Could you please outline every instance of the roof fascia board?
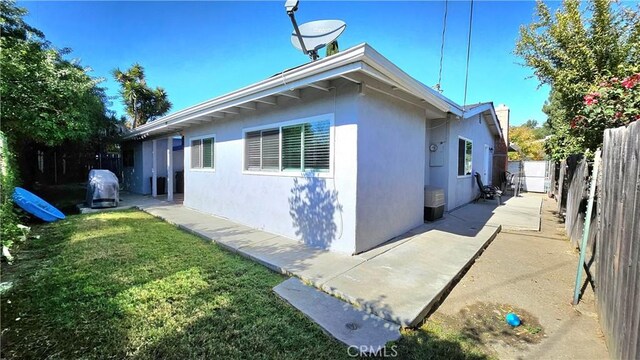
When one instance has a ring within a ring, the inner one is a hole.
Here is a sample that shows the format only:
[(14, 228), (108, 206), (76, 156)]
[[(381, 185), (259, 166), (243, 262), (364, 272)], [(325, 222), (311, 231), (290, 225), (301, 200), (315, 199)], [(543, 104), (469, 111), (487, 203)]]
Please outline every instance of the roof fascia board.
[(483, 104), (464, 112), (464, 119), (467, 119), (471, 117), (475, 116), (488, 110), (492, 107), (490, 104)]
[(149, 134), (169, 126), (187, 122), (196, 118), (208, 115), (219, 111), (245, 103), (293, 89), (305, 86), (310, 83), (321, 81), (351, 73), (361, 71), (364, 64), (358, 60), (357, 62), (349, 64), (310, 76), (301, 78), (293, 81), (288, 80), (282, 81), (280, 77), (278, 79), (279, 86), (267, 88), (258, 92), (252, 92), (242, 97), (238, 97), (235, 99), (212, 102), (209, 106), (194, 110), (187, 114), (177, 117), (171, 118), (167, 117), (156, 120), (148, 124), (154, 126), (146, 126), (146, 124), (128, 133), (124, 138), (129, 139), (144, 134)]
[(502, 138), (503, 136), (502, 132), (494, 107), (492, 103), (486, 103), (488, 104), (483, 104), (473, 108), (471, 110), (464, 112), (464, 118), (465, 120), (470, 118), (488, 111), (490, 114), (495, 127), (497, 135)]
[[(168, 121), (208, 107), (223, 103), (232, 99), (273, 87), (280, 83), (289, 83), (318, 73), (360, 60), (364, 56), (365, 44), (361, 44), (336, 55), (305, 65), (294, 70), (289, 73), (284, 73), (279, 76), (275, 76), (224, 95), (192, 106), (176, 112), (159, 119), (161, 121)], [(149, 126), (143, 125), (140, 129), (152, 128), (152, 123), (148, 123)]]
[(462, 111), (460, 106), (438, 94), (435, 90), (429, 88), (413, 78), (406, 73), (371, 47), (366, 44), (365, 58), (365, 62), (413, 94), (422, 97), (443, 112), (450, 112), (461, 117)]

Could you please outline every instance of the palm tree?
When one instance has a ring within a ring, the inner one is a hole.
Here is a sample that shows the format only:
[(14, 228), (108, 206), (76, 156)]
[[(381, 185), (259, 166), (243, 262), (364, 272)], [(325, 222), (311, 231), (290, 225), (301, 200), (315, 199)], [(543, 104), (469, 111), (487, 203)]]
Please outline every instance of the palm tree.
[(140, 64), (136, 63), (124, 72), (119, 69), (113, 71), (114, 78), (121, 84), (121, 94), (128, 113), (132, 119), (134, 128), (165, 114), (169, 111), (172, 105), (168, 98), (166, 91), (162, 88), (158, 87), (154, 89), (149, 88), (146, 84), (144, 69)]

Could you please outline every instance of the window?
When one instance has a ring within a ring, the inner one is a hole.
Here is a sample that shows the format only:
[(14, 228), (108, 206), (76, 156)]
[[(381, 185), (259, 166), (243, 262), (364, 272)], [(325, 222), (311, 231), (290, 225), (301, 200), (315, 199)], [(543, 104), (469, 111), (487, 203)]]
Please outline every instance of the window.
[(277, 171), (279, 167), (279, 158), (280, 128), (269, 129), (249, 132), (245, 133), (245, 170), (254, 171)]
[(458, 176), (464, 176), (471, 175), (472, 169), (472, 141), (464, 138), (459, 138), (458, 160)]
[(328, 171), (330, 160), (330, 137), (329, 133), (330, 125), (328, 120), (308, 123), (287, 127), (283, 127), (282, 137), (283, 141), (282, 150), (282, 170), (315, 171)]
[(330, 120), (322, 120), (289, 125), (285, 125), (275, 128), (245, 132), (245, 171), (296, 171), (301, 172), (305, 171), (328, 172), (330, 168)]
[(214, 137), (204, 137), (206, 138), (194, 139), (191, 140), (191, 169), (214, 169), (215, 167), (214, 153), (215, 139)]

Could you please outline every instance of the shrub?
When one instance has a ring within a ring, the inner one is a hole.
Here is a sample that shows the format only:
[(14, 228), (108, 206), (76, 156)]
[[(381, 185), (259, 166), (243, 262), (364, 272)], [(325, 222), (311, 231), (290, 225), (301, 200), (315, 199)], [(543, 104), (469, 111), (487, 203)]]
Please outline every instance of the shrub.
[[(15, 163), (15, 156), (10, 150), (3, 133), (0, 131), (0, 213), (0, 240), (3, 250), (3, 255), (8, 254), (8, 249), (12, 246), (15, 241), (19, 239), (24, 235), (23, 231), (19, 226), (20, 218), (15, 208), (12, 196), (15, 188), (18, 184), (18, 180)], [(10, 254), (6, 258), (10, 261)]]
[(603, 131), (608, 128), (613, 128), (627, 125), (634, 121), (640, 120), (640, 67), (631, 67), (623, 70), (626, 76), (620, 77), (607, 77), (602, 80), (583, 96), (583, 106), (580, 112), (570, 123), (571, 132), (578, 136), (583, 143), (584, 148), (594, 151), (603, 144)]

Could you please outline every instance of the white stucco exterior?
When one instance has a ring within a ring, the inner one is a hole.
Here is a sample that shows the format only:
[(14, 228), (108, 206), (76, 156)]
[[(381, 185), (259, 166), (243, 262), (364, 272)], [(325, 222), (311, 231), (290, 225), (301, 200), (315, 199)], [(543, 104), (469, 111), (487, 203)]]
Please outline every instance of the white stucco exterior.
[(424, 109), (375, 92), (369, 92), (360, 99), (358, 122), (358, 147), (357, 226), (357, 239), (356, 252), (362, 252), (378, 245), (423, 223), (423, 199), (425, 159), (425, 118)]
[[(283, 100), (278, 106), (262, 105), (255, 111), (241, 114), (227, 121), (217, 121), (210, 124), (189, 128), (185, 133), (185, 183), (184, 206), (230, 219), (236, 222), (302, 241), (310, 245), (347, 253), (355, 252), (356, 224), (357, 131), (358, 92), (356, 86), (345, 82), (328, 92), (313, 89), (305, 90), (302, 99)], [(244, 171), (243, 165), (244, 153), (243, 131), (247, 129), (305, 119), (320, 116), (333, 120), (332, 136), (333, 154), (332, 172), (316, 176), (305, 176), (301, 174), (275, 174), (267, 172), (259, 173)], [(215, 135), (215, 170), (190, 169), (190, 139), (206, 135)], [(298, 195), (304, 199), (302, 203), (296, 201)]]
[[(472, 141), (472, 169), (491, 179), (491, 150), (501, 135), (492, 103), (480, 104), (463, 108), (407, 75), (367, 45), (363, 44), (335, 55), (282, 73), (250, 86), (177, 112), (135, 129), (128, 137), (135, 142), (135, 167), (124, 169), (125, 183), (130, 191), (146, 194), (151, 193), (152, 162), (155, 155), (157, 177), (167, 177), (167, 136), (184, 136), (184, 151), (173, 152), (173, 171), (180, 171), (184, 163), (184, 206), (231, 220), (235, 222), (301, 241), (310, 246), (351, 254), (367, 251), (423, 223), (425, 184), (444, 188), (447, 209), (451, 210), (475, 199), (478, 189), (473, 176), (457, 176), (458, 138), (462, 136)], [(330, 171), (311, 174), (280, 171), (245, 171), (245, 133), (298, 122), (302, 123), (327, 119), (330, 123)], [(191, 140), (214, 138), (214, 168), (191, 168)], [(153, 140), (157, 151), (152, 154)]]

